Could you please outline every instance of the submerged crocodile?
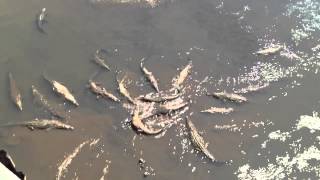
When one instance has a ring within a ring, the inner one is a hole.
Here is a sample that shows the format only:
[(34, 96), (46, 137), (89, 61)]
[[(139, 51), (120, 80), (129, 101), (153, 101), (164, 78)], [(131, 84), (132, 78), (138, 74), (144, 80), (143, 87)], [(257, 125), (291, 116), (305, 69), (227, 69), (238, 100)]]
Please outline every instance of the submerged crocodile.
[(23, 110), (22, 103), (21, 93), (20, 92), (12, 75), (10, 71), (8, 74), (10, 87), (10, 92), (11, 98), (14, 103), (18, 108), (21, 112)]
[(182, 83), (183, 83), (189, 74), (190, 74), (192, 66), (192, 62), (190, 60), (189, 62), (180, 72), (173, 80), (173, 87), (178, 89), (182, 88), (180, 87)]
[(209, 93), (206, 95), (211, 96), (212, 96), (216, 98), (224, 100), (228, 100), (233, 101), (238, 103), (247, 102), (248, 100), (247, 98), (241, 95), (240, 95), (233, 93), (228, 93), (224, 91), (222, 92), (216, 92), (211, 94)]
[(145, 75), (153, 87), (157, 92), (159, 92), (159, 88), (158, 83), (152, 72), (147, 69), (144, 65), (144, 59), (145, 61), (144, 57), (141, 61), (140, 66), (142, 71)]
[(175, 93), (158, 92), (160, 93), (151, 93), (144, 95), (139, 96), (137, 99), (140, 100), (148, 102), (156, 102), (161, 103), (166, 101), (170, 101), (176, 99), (181, 96), (181, 93), (173, 92)]
[(43, 25), (47, 22), (45, 19), (45, 18), (47, 15), (47, 13), (46, 8), (42, 8), (41, 12), (38, 14), (36, 21), (37, 27), (39, 31), (44, 33), (45, 32), (44, 29)]
[(197, 150), (201, 152), (209, 159), (214, 162), (216, 161), (216, 158), (211, 154), (207, 148), (208, 144), (206, 143), (205, 142), (203, 138), (199, 133), (195, 126), (190, 119), (187, 119), (186, 122), (187, 130), (188, 128), (190, 137), (192, 143), (196, 149)]
[(233, 91), (236, 93), (243, 93), (241, 94), (255, 92), (260, 90), (269, 86), (269, 83), (263, 83), (265, 84), (260, 85), (262, 84), (252, 85), (250, 85), (246, 87), (239, 90)]
[(222, 108), (216, 107), (212, 107), (206, 110), (202, 110), (201, 112), (205, 112), (213, 114), (215, 113), (228, 114), (234, 111), (234, 109), (232, 108)]
[(35, 102), (39, 104), (43, 107), (54, 116), (61, 119), (65, 119), (66, 117), (64, 113), (56, 109), (51, 105), (50, 105), (48, 101), (35, 87), (35, 86), (32, 85), (32, 92), (34, 99)]
[(136, 108), (134, 111), (132, 118), (132, 125), (139, 130), (141, 130), (143, 133), (151, 135), (160, 134), (158, 133), (162, 132), (162, 129), (158, 129), (156, 130), (147, 126), (142, 122), (142, 117), (141, 119), (139, 108)]
[(260, 50), (256, 52), (256, 54), (261, 55), (267, 55), (265, 56), (269, 55), (274, 54), (278, 52), (283, 49), (283, 46), (279, 45), (275, 45), (275, 46)]
[(118, 85), (118, 89), (120, 93), (121, 94), (129, 100), (129, 102), (133, 103), (134, 105), (135, 103), (134, 99), (133, 99), (125, 86), (124, 81), (126, 77), (123, 77), (122, 80), (119, 81), (117, 78)]
[(110, 99), (116, 102), (120, 102), (120, 100), (115, 96), (111, 93), (106, 90), (101, 84), (90, 80), (89, 83), (89, 87), (92, 92), (99, 96), (101, 96), (101, 97)]
[(101, 58), (99, 54), (100, 54), (101, 50), (102, 49), (98, 49), (98, 51), (97, 49), (94, 55), (93, 61), (100, 66), (105, 69), (109, 71), (110, 70), (109, 66), (105, 63), (105, 60)]
[(49, 79), (46, 75), (43, 75), (44, 78), (52, 85), (53, 89), (53, 91), (54, 91), (65, 98), (67, 100), (73, 104), (77, 106), (79, 106), (79, 104), (75, 98), (73, 94), (72, 95), (68, 88), (61, 83), (57, 81)]
[(44, 129), (57, 129), (70, 130), (74, 130), (74, 127), (70, 125), (63, 123), (57, 120), (37, 119), (29, 121), (15, 123), (3, 125), (2, 127), (15, 126), (23, 126), (29, 128), (30, 130), (39, 129), (43, 130)]

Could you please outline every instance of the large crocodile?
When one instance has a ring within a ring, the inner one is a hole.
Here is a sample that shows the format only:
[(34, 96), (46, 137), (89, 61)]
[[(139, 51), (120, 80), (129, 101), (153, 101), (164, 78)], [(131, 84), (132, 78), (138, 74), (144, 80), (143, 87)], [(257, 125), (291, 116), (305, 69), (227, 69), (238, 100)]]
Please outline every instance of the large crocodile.
[(30, 130), (39, 129), (57, 129), (70, 130), (74, 130), (74, 127), (70, 125), (63, 123), (57, 120), (38, 119), (34, 119), (34, 120), (22, 122), (14, 123), (3, 125), (2, 126), (2, 127), (15, 126), (23, 126), (29, 128)]
[(44, 78), (52, 85), (53, 89), (53, 91), (54, 91), (65, 98), (67, 100), (77, 106), (79, 106), (79, 104), (75, 98), (73, 94), (71, 94), (70, 90), (65, 86), (61, 83), (57, 81), (49, 79), (46, 75), (43, 75)]

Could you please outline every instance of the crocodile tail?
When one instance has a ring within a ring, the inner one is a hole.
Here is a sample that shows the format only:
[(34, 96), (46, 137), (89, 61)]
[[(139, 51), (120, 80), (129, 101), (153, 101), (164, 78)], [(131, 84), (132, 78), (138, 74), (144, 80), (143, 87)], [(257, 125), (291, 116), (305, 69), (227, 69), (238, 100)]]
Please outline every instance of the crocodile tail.
[(232, 160), (228, 160), (224, 161), (222, 160), (218, 160), (214, 159), (213, 161), (212, 159), (212, 163), (217, 166), (221, 166), (230, 165), (232, 164)]
[(44, 79), (51, 83), (52, 83), (51, 77), (50, 79), (44, 71), (42, 74), (42, 75)]
[(100, 74), (101, 70), (100, 69), (98, 70), (91, 75), (89, 79), (89, 82), (92, 82), (94, 78), (95, 78)]

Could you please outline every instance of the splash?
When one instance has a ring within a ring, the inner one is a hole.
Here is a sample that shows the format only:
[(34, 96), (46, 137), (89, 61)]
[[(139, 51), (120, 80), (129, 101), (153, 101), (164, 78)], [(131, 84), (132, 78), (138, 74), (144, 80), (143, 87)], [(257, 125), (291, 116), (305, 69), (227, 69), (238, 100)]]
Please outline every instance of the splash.
[(297, 17), (300, 22), (296, 29), (291, 29), (292, 39), (296, 42), (294, 43), (298, 44), (304, 39), (306, 39), (311, 38), (312, 34), (316, 31), (320, 31), (320, 2), (317, 0), (303, 0), (299, 1), (288, 4), (287, 8), (287, 12), (284, 14), (290, 17)]
[[(320, 129), (320, 119), (315, 111), (312, 116), (306, 115), (302, 115), (295, 126), (293, 127), (292, 131), (286, 132), (282, 132), (279, 130), (272, 132), (268, 135), (269, 139), (266, 140), (262, 145), (262, 149), (267, 147), (267, 142), (270, 143), (280, 139), (282, 146), (289, 145), (285, 153), (280, 153), (273, 159), (266, 159), (267, 165), (256, 168), (252, 166), (248, 163), (240, 166), (235, 174), (237, 174), (238, 179), (242, 180), (261, 179), (271, 180), (272, 179), (282, 179), (292, 177), (297, 177), (308, 174), (308, 177), (316, 177), (317, 180), (320, 176), (320, 149), (317, 147), (318, 143), (317, 141), (318, 137), (311, 136), (312, 132), (319, 131)], [(303, 137), (314, 138), (314, 144), (303, 148), (302, 141)], [(306, 128), (310, 129), (310, 134), (304, 134), (300, 139), (294, 138), (297, 134), (300, 135), (301, 128)]]

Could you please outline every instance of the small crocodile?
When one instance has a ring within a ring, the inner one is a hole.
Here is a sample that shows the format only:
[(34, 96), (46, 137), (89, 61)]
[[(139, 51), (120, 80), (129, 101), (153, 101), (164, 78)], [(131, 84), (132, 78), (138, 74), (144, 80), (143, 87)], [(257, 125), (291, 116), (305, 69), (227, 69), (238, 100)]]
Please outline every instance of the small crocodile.
[(222, 108), (216, 107), (212, 107), (206, 110), (202, 110), (201, 112), (205, 112), (213, 114), (215, 113), (228, 114), (234, 111), (234, 109), (232, 108)]
[(43, 75), (44, 79), (45, 79), (52, 85), (53, 89), (53, 91), (54, 91), (65, 98), (67, 100), (77, 106), (79, 106), (79, 104), (75, 98), (73, 94), (72, 95), (68, 88), (61, 83), (54, 80), (49, 79), (46, 75)]
[(181, 93), (176, 93), (178, 92), (172, 93), (158, 92), (160, 93), (151, 93), (144, 95), (138, 97), (137, 99), (148, 102), (156, 102), (161, 103), (166, 101), (170, 101), (176, 99), (181, 96)]
[(159, 88), (157, 80), (154, 76), (152, 72), (147, 69), (144, 65), (144, 59), (145, 61), (144, 57), (141, 61), (140, 66), (143, 72), (154, 88), (157, 92), (159, 92)]
[(277, 53), (278, 52), (283, 49), (283, 46), (279, 45), (275, 45), (275, 46), (260, 50), (255, 53), (258, 55), (265, 55), (265, 56)]
[(53, 106), (49, 104), (48, 100), (44, 97), (44, 95), (39, 92), (35, 87), (36, 86), (32, 85), (32, 92), (34, 99), (34, 101), (43, 107), (54, 116), (61, 119), (65, 119), (66, 117), (64, 113), (59, 111), (53, 107)]
[(102, 97), (104, 98), (108, 98), (116, 102), (120, 102), (120, 100), (115, 96), (111, 93), (106, 90), (101, 84), (90, 80), (89, 83), (89, 87), (91, 91), (97, 95)]
[(8, 75), (9, 79), (10, 89), (11, 98), (14, 103), (18, 108), (21, 112), (23, 110), (22, 103), (21, 93), (20, 92), (16, 84), (16, 82), (13, 77), (11, 72), (9, 72)]
[(108, 65), (106, 64), (104, 59), (99, 56), (101, 55), (99, 55), (101, 51), (101, 49), (100, 49), (96, 50), (96, 51), (94, 55), (93, 61), (100, 66), (104, 68), (109, 71), (110, 71), (110, 69)]
[(129, 102), (133, 103), (134, 105), (135, 103), (134, 99), (133, 99), (125, 86), (124, 81), (126, 77), (123, 77), (122, 80), (119, 81), (117, 78), (118, 85), (118, 89), (120, 93), (121, 94), (129, 100)]
[(45, 32), (44, 29), (43, 25), (47, 22), (45, 19), (45, 18), (47, 15), (47, 13), (46, 8), (42, 8), (41, 12), (38, 14), (36, 22), (37, 24), (37, 28), (38, 28), (40, 32)]
[(187, 119), (186, 122), (187, 130), (188, 128), (190, 137), (192, 143), (196, 149), (197, 150), (201, 152), (209, 159), (214, 162), (216, 161), (216, 158), (211, 154), (207, 148), (208, 144), (207, 142), (206, 144), (203, 138), (199, 133), (195, 126), (190, 119)]
[(57, 120), (37, 119), (29, 121), (15, 123), (3, 125), (0, 127), (17, 126), (23, 126), (29, 128), (30, 130), (39, 129), (41, 130), (46, 129), (57, 129), (70, 130), (74, 130), (74, 127), (70, 125), (63, 123)]
[(142, 121), (141, 116), (140, 118), (140, 113), (139, 108), (136, 108), (134, 111), (132, 118), (132, 125), (139, 130), (141, 130), (143, 133), (151, 135), (159, 134), (161, 131), (162, 133), (162, 129), (159, 129), (155, 130), (152, 128), (147, 127)]
[(209, 93), (206, 95), (211, 96), (212, 96), (216, 98), (224, 100), (228, 100), (233, 101), (239, 103), (246, 102), (249, 100), (245, 97), (234, 93), (228, 93), (224, 91), (222, 92), (217, 92), (210, 94)]
[(192, 66), (192, 62), (190, 60), (189, 62), (180, 72), (178, 76), (173, 79), (173, 87), (179, 89), (180, 89), (181, 84), (182, 84), (190, 73), (191, 71)]

